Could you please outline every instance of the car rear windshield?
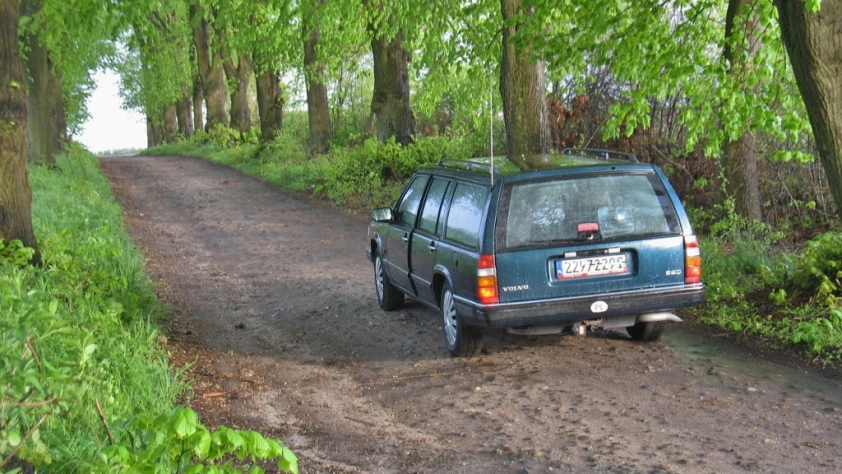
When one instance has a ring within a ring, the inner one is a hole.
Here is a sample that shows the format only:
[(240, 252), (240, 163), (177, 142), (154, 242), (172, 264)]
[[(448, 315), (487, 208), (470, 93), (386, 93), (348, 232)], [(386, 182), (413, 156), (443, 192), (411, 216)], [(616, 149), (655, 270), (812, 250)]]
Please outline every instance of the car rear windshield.
[(661, 182), (654, 173), (612, 174), (586, 176), (575, 176), (556, 179), (514, 183), (504, 188), (497, 227), (497, 250), (570, 242), (579, 242), (591, 240), (611, 240), (680, 233), (680, 227), (672, 204)]

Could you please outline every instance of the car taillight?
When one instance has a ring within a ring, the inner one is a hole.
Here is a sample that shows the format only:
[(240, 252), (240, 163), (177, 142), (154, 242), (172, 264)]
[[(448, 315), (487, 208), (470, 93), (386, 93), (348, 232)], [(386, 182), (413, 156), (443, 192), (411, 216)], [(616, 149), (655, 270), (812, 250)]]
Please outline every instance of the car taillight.
[(499, 297), (497, 285), (496, 265), (494, 255), (480, 255), (478, 263), (477, 277), (478, 297), (481, 304), (494, 304), (499, 303)]
[(685, 236), (685, 284), (689, 284), (700, 283), (702, 272), (702, 265), (698, 241), (696, 236), (692, 235), (690, 236)]

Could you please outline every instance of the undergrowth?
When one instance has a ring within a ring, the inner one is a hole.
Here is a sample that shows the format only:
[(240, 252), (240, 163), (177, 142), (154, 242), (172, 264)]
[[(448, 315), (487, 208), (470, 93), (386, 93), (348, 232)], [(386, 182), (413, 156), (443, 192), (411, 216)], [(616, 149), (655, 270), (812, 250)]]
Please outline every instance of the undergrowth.
[(237, 459), (276, 459), (282, 469), (296, 471), (295, 456), (278, 443), (250, 433), (231, 430), (209, 433), (190, 409), (174, 407), (176, 399), (187, 388), (168, 366), (166, 349), (159, 343), (160, 331), (157, 322), (164, 313), (144, 272), (143, 259), (124, 230), (120, 210), (92, 155), (72, 146), (66, 156), (58, 157), (57, 168), (31, 167), (33, 221), (44, 264), (39, 269), (27, 265), (33, 251), (16, 242), (0, 242), (0, 467), (0, 471), (19, 472), (27, 462), (42, 472), (237, 472), (232, 463)]
[(701, 242), (704, 265), (704, 279), (707, 289), (705, 305), (689, 310), (701, 321), (737, 332), (753, 334), (782, 343), (804, 348), (807, 352), (828, 362), (836, 362), (842, 359), (842, 307), (839, 300), (842, 295), (842, 233), (831, 231), (819, 235), (800, 247), (787, 249), (778, 245), (784, 235), (757, 221), (746, 221), (733, 213), (733, 203), (727, 201), (718, 209), (722, 214)]

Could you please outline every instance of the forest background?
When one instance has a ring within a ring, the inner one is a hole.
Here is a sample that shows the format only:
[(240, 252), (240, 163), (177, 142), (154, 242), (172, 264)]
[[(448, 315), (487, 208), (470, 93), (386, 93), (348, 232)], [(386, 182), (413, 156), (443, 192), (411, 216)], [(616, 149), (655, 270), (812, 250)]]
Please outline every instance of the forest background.
[[(702, 243), (708, 303), (691, 313), (696, 320), (797, 348), (818, 361), (834, 364), (842, 355), (842, 236), (839, 232), (842, 186), (842, 103), (838, 54), (842, 33), (833, 25), (842, 13), (842, 1), (793, 0), (663, 1), (478, 0), (474, 1), (187, 0), (0, 0), (0, 243), (0, 297), (4, 396), (0, 405), (0, 468), (50, 462), (90, 470), (182, 463), (185, 468), (229, 462), (231, 453), (275, 459), (283, 469), (295, 470), (294, 456), (279, 443), (252, 433), (207, 431), (188, 409), (172, 408), (183, 387), (168, 369), (155, 322), (162, 314), (93, 157), (71, 142), (84, 120), (94, 72), (107, 67), (120, 75), (123, 106), (146, 116), (148, 153), (197, 155), (232, 166), (284, 187), (321, 196), (354, 213), (392, 202), (413, 170), (443, 158), (471, 158), (496, 153), (521, 166), (567, 147), (608, 148), (631, 153), (664, 169), (687, 206)], [(161, 446), (179, 445), (181, 455), (161, 455)], [(69, 201), (74, 213), (59, 212)]]

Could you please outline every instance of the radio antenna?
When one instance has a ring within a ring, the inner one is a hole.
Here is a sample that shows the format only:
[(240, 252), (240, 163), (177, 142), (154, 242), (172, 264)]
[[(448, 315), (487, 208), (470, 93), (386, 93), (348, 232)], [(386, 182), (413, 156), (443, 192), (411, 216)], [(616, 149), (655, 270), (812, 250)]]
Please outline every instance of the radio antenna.
[(493, 66), (490, 70), (489, 102), (490, 145), (490, 160), (491, 188), (495, 187), (494, 186), (494, 141), (493, 126), (494, 128), (493, 119), (493, 72)]

